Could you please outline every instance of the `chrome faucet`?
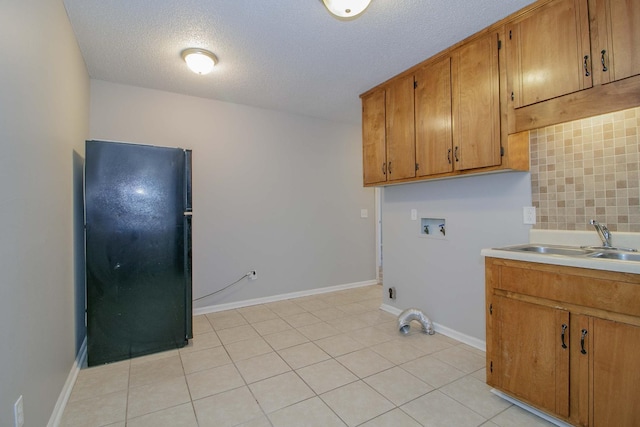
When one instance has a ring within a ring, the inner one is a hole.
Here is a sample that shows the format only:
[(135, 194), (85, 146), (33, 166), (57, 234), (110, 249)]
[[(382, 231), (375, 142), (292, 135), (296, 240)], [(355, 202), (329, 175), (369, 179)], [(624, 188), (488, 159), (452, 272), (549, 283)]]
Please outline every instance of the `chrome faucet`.
[(613, 247), (611, 244), (611, 233), (605, 225), (600, 223), (593, 219), (588, 222), (593, 225), (602, 241), (602, 246), (583, 246), (581, 247), (594, 250), (608, 250), (630, 252), (637, 252), (637, 249), (620, 247)]
[(589, 223), (594, 226), (598, 234), (602, 241), (602, 247), (607, 248), (611, 248), (611, 234), (606, 225), (600, 223), (593, 219), (591, 219)]

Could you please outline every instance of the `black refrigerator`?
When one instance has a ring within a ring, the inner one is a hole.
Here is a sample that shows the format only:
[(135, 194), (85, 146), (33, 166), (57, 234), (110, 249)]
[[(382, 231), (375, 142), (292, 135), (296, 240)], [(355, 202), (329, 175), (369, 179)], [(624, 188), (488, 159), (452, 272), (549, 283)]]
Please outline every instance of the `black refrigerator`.
[(85, 163), (85, 214), (87, 342), (88, 365), (93, 366), (184, 346), (192, 336), (191, 255), (192, 204), (191, 195), (191, 150), (102, 141), (87, 141)]

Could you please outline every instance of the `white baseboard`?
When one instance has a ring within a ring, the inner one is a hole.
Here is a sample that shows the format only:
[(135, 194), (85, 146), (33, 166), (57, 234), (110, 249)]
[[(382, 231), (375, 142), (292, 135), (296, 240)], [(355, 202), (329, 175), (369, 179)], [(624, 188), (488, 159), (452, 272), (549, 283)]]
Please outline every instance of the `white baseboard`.
[[(321, 288), (266, 297), (224, 304), (210, 306), (198, 308), (193, 310), (194, 315), (204, 314), (244, 307), (300, 297), (308, 296), (361, 287), (377, 284), (377, 280), (370, 280), (368, 281), (358, 282)], [(77, 356), (57, 401), (48, 423), (46, 427), (58, 427), (81, 367), (84, 366), (87, 355), (87, 339), (85, 337)]]
[(61, 421), (63, 414), (81, 367), (84, 365), (87, 354), (87, 338), (85, 337), (69, 374), (57, 401), (51, 416), (47, 425), (47, 427), (58, 427)]
[[(295, 298), (320, 294), (378, 284), (376, 279), (368, 281), (358, 282), (290, 293), (273, 296), (242, 301), (199, 308), (193, 310), (193, 315), (198, 315), (255, 305)], [(57, 401), (48, 423), (46, 427), (58, 427), (81, 367), (84, 366), (87, 355), (87, 339), (85, 337), (69, 374)]]
[(385, 304), (381, 304), (380, 309), (389, 313), (397, 317), (398, 316), (403, 311), (395, 307)]
[[(431, 319), (436, 332), (454, 339), (482, 351), (486, 351), (486, 341), (481, 340), (465, 334), (435, 322)], [(380, 309), (396, 316), (399, 316), (403, 310), (397, 308), (387, 304), (381, 304)]]
[(315, 295), (349, 289), (373, 285), (377, 284), (377, 280), (369, 280), (367, 281), (357, 282), (302, 291), (259, 298), (229, 303), (208, 306), (193, 309), (193, 315), (199, 315), (233, 309), (256, 305), (296, 298)]

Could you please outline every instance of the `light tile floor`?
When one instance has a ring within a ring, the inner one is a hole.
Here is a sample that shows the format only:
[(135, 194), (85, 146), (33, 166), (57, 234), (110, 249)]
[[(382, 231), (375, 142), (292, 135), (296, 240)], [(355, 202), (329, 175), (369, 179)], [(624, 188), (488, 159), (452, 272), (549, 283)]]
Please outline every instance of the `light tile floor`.
[(62, 418), (61, 427), (209, 427), (241, 426), (250, 427), (328, 427), (337, 426), (390, 427), (512, 427), (547, 426), (551, 424), (493, 395), (484, 383), (484, 352), (439, 334), (430, 336), (422, 333), (418, 324), (414, 324), (408, 336), (399, 335), (395, 316), (379, 310), (382, 299), (382, 286), (374, 285), (365, 287), (282, 301), (194, 317), (194, 338), (186, 348), (81, 370)]

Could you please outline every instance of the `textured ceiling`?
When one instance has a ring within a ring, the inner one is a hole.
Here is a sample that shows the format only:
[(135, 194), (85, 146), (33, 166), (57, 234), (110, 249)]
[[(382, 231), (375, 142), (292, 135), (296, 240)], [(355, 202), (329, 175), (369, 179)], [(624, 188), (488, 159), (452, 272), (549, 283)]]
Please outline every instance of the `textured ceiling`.
[[(330, 15), (319, 0), (64, 0), (65, 5), (91, 78), (237, 103), (350, 123), (360, 123), (360, 105), (359, 94), (532, 2), (523, 0), (374, 0), (364, 14), (352, 21), (340, 21)], [(209, 49), (219, 57), (219, 64), (211, 74), (202, 77), (189, 71), (179, 55), (188, 46)]]

